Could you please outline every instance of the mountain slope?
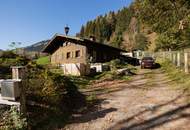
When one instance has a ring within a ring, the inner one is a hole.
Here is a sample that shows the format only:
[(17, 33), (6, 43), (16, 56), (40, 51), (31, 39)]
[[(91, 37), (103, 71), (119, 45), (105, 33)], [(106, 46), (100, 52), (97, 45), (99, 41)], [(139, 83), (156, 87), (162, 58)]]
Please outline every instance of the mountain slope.
[(31, 51), (38, 52), (42, 51), (42, 50), (50, 40), (45, 40), (38, 42), (30, 46), (23, 48), (27, 51)]

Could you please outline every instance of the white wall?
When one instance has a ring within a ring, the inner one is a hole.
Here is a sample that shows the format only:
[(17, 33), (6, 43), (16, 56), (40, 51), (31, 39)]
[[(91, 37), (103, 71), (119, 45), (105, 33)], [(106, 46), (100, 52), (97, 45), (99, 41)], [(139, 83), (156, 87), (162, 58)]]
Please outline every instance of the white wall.
[(69, 75), (80, 76), (89, 74), (90, 70), (90, 66), (89, 68), (88, 65), (81, 63), (71, 63), (69, 64), (62, 64), (61, 67), (62, 68), (65, 75)]

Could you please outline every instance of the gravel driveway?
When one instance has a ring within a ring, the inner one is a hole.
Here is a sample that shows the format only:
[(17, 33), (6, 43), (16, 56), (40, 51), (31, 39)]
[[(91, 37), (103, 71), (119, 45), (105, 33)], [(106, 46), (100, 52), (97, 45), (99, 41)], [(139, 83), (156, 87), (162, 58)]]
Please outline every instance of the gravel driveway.
[(172, 84), (172, 81), (159, 69), (152, 70), (144, 69), (139, 71), (139, 73), (133, 77), (132, 81), (106, 81), (106, 83), (95, 84), (94, 86), (103, 87), (118, 88), (108, 93), (100, 95), (99, 97), (102, 101), (98, 109), (75, 117), (77, 118), (72, 120), (70, 124), (63, 129), (70, 130), (146, 130), (150, 129), (157, 130), (190, 130), (190, 104), (187, 103), (187, 95), (184, 90), (182, 90)]

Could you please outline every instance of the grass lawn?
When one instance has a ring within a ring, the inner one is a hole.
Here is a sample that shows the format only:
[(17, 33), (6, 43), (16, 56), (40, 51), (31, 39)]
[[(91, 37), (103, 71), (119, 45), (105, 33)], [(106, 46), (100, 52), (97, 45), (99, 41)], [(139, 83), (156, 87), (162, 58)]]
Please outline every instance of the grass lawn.
[(38, 59), (37, 59), (36, 63), (40, 65), (46, 65), (50, 63), (50, 61), (49, 56), (44, 56), (46, 57), (41, 57)]

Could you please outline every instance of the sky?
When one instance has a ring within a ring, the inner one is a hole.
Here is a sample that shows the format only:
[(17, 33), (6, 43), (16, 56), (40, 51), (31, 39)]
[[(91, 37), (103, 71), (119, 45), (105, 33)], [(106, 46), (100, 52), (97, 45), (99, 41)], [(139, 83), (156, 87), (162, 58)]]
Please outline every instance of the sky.
[(40, 41), (44, 40), (51, 39), (55, 33), (64, 34), (64, 28), (67, 24), (70, 28), (69, 35), (73, 36), (80, 31), (81, 26), (85, 24), (87, 21), (95, 19), (97, 16), (102, 15), (111, 11), (116, 11), (124, 7), (129, 5), (133, 0), (0, 0), (0, 49), (9, 49), (9, 45), (13, 42), (20, 42), (22, 43), (20, 47), (28, 46)]

